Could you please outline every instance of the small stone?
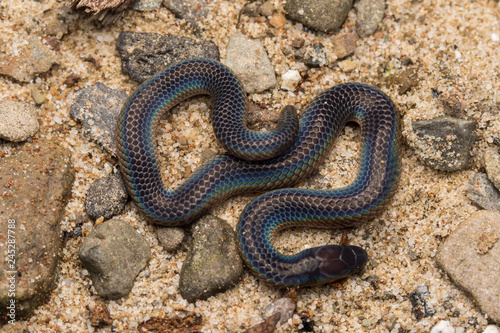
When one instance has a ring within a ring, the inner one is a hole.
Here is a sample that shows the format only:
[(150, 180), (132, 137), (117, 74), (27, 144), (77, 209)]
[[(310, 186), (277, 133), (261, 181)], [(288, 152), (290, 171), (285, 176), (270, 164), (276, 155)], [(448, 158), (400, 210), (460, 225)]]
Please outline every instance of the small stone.
[(498, 147), (491, 147), (486, 150), (484, 157), (484, 161), (485, 167), (488, 177), (497, 189), (500, 190), (500, 153)]
[(235, 232), (227, 222), (218, 218), (209, 215), (202, 218), (193, 225), (193, 241), (191, 250), (187, 253), (187, 258), (182, 267), (180, 275), (179, 287), (179, 291), (183, 298), (190, 302), (194, 302), (198, 299), (204, 300), (235, 285), (240, 278), (243, 272), (243, 265), (238, 251)]
[(281, 88), (281, 89), (291, 91), (295, 91), (299, 83), (301, 82), (302, 78), (298, 70), (288, 70), (286, 73), (281, 76), (282, 81)]
[[(458, 227), (439, 247), (436, 259), (440, 267), (446, 272), (453, 282), (472, 296), (483, 312), (495, 322), (500, 322), (500, 296), (498, 292), (500, 288), (500, 251), (500, 213), (491, 211), (478, 211), (470, 216), (470, 218), (461, 223)], [(483, 247), (486, 239), (487, 248)]]
[(277, 14), (273, 15), (269, 22), (270, 25), (275, 28), (280, 29), (284, 27), (287, 21), (284, 15), (280, 13), (275, 13)]
[(68, 26), (65, 22), (58, 20), (54, 17), (52, 21), (46, 25), (45, 29), (45, 33), (49, 36), (55, 36), (59, 41), (62, 37), (68, 33)]
[(117, 42), (117, 46), (122, 62), (122, 69), (138, 82), (142, 82), (177, 63), (187, 59), (201, 58), (219, 61), (220, 57), (218, 48), (213, 42), (201, 42), (191, 38), (167, 34), (145, 33), (125, 31), (120, 33)]
[(438, 170), (451, 171), (466, 169), (469, 165), (470, 156), (476, 137), (475, 133), (476, 123), (474, 120), (464, 120), (448, 117), (443, 117), (431, 120), (418, 120), (412, 122), (412, 126), (417, 138), (416, 141), (410, 142), (416, 149), (418, 155), (430, 166)]
[(371, 35), (375, 32), (382, 21), (384, 17), (385, 13), (385, 0), (361, 0), (355, 4), (357, 11), (356, 31), (360, 37), (366, 37)]
[(101, 217), (108, 219), (118, 214), (123, 210), (128, 198), (128, 194), (121, 176), (122, 175), (116, 174), (108, 177), (100, 178), (92, 183), (87, 193), (85, 200), (85, 210), (89, 217), (95, 220)]
[(247, 37), (239, 33), (230, 37), (227, 47), (226, 65), (230, 68), (241, 81), (243, 85), (245, 92), (250, 93), (255, 93), (262, 92), (271, 88), (275, 87), (277, 83), (274, 69), (260, 40), (252, 39)]
[(302, 48), (305, 42), (306, 41), (302, 38), (295, 38), (292, 42), (292, 47), (297, 48), (297, 49)]
[(296, 308), (296, 305), (291, 298), (284, 297), (282, 298), (276, 299), (270, 304), (262, 311), (262, 315), (264, 319), (268, 319), (277, 313), (281, 313), (280, 320), (279, 318), (279, 323), (282, 324), (286, 323), (292, 317), (294, 312)]
[(67, 87), (72, 87), (76, 85), (80, 80), (81, 78), (79, 75), (75, 74), (71, 74), (67, 76), (65, 80), (65, 83)]
[(306, 26), (319, 31), (327, 33), (339, 28), (344, 22), (352, 6), (353, 2), (352, 0), (287, 0), (285, 7), (285, 11), (290, 19), (300, 22)]
[(399, 86), (398, 93), (400, 95), (402, 95), (409, 91), (412, 88), (418, 85), (418, 79), (416, 70), (412, 68), (409, 68), (405, 70), (389, 76), (388, 83), (389, 87), (395, 86)]
[(35, 135), (39, 131), (38, 115), (38, 111), (34, 106), (29, 103), (23, 102), (17, 102), (10, 99), (5, 99), (0, 102), (0, 138), (10, 141), (17, 142), (22, 142)]
[(350, 60), (344, 60), (337, 63), (340, 69), (344, 72), (350, 72), (356, 69), (356, 63)]
[(209, 12), (207, 8), (207, 2), (203, 0), (169, 0), (163, 2), (164, 6), (174, 14), (178, 18), (183, 19), (194, 28), (196, 33), (203, 26), (199, 23), (203, 23), (203, 19), (206, 19)]
[(430, 298), (430, 294), (429, 290), (427, 286), (419, 286), (411, 293), (409, 298), (412, 306), (412, 310), (418, 322), (425, 317), (431, 317), (437, 312), (432, 306), (427, 304), (428, 299)]
[(135, 11), (136, 10), (144, 12), (149, 11), (154, 11), (160, 8), (161, 4), (162, 4), (163, 0), (136, 0), (132, 7)]
[(455, 330), (449, 321), (446, 321), (442, 320), (431, 329), (430, 333), (455, 333)]
[(83, 134), (90, 139), (100, 143), (110, 154), (115, 155), (116, 151), (115, 132), (119, 114), (124, 104), (129, 96), (122, 90), (109, 88), (97, 81), (93, 86), (82, 88), (77, 93), (75, 102), (70, 108), (70, 116), (83, 123)]
[(498, 333), (500, 332), (500, 328), (498, 326), (492, 325), (488, 325), (483, 332), (484, 333)]
[(176, 250), (183, 241), (185, 236), (185, 233), (183, 229), (178, 227), (159, 227), (159, 225), (156, 229), (157, 235), (158, 240), (165, 251), (171, 252)]
[(310, 67), (324, 67), (329, 65), (329, 61), (327, 57), (326, 52), (323, 45), (319, 43), (315, 43), (314, 45), (313, 43), (313, 48), (309, 55), (306, 59), (305, 64)]
[(47, 101), (46, 95), (38, 89), (36, 88), (32, 88), (31, 91), (31, 95), (36, 105), (41, 105)]
[(91, 326), (96, 327), (101, 327), (105, 325), (111, 325), (113, 321), (106, 304), (100, 302), (95, 305), (95, 306), (91, 308), (91, 307), (87, 306), (88, 312), (89, 310), (89, 317)]
[(491, 210), (500, 211), (500, 192), (486, 176), (485, 174), (481, 173), (475, 173), (471, 175), (466, 191), (467, 198), (472, 201), (476, 205), (487, 210)]
[(261, 15), (265, 16), (266, 17), (272, 16), (275, 9), (275, 8), (271, 1), (267, 1), (263, 3), (260, 10)]
[(345, 32), (347, 33), (342, 33), (335, 36), (332, 41), (333, 47), (333, 51), (339, 60), (345, 57), (354, 53), (356, 48), (356, 44), (357, 38), (356, 34)]
[(464, 109), (461, 102), (460, 101), (457, 97), (453, 97), (447, 98), (443, 95), (441, 95), (438, 99), (443, 107), (443, 112), (447, 115), (453, 117), (459, 118), (463, 116), (464, 116)]
[(141, 270), (145, 267), (151, 256), (151, 250), (147, 241), (135, 231), (135, 229), (125, 222), (118, 219), (111, 219), (95, 227), (93, 231), (84, 240), (79, 249), (79, 257), (84, 267), (89, 271), (94, 287), (100, 296), (109, 299), (117, 299), (128, 295), (133, 287), (134, 280)]
[(244, 6), (244, 11), (248, 16), (253, 17), (257, 17), (259, 16), (261, 12), (260, 11), (262, 4), (261, 2), (252, 2)]

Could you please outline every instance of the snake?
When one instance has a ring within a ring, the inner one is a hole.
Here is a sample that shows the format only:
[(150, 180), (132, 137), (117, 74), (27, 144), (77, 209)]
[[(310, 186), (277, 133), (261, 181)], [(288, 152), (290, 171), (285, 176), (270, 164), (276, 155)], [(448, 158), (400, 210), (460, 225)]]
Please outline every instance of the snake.
[[(241, 256), (251, 272), (266, 283), (280, 287), (314, 286), (338, 280), (362, 269), (368, 260), (367, 250), (354, 245), (326, 245), (307, 249), (292, 255), (284, 255), (273, 246), (273, 239), (281, 229), (293, 227), (336, 228), (354, 227), (379, 215), (395, 194), (400, 176), (401, 158), (400, 120), (393, 102), (381, 91), (362, 83), (344, 83), (327, 89), (308, 104), (299, 119), (294, 108), (283, 108), (279, 123), (274, 130), (262, 132), (253, 131), (246, 126), (247, 99), (241, 84), (228, 67), (216, 61), (204, 59), (194, 59), (181, 62), (163, 71), (145, 82), (133, 92), (121, 111), (116, 128), (117, 158), (127, 190), (138, 208), (154, 223), (165, 226), (184, 226), (206, 214), (213, 206), (232, 196), (245, 193), (264, 192), (244, 208), (237, 225), (237, 241)], [(162, 180), (159, 158), (154, 139), (154, 132), (164, 114), (182, 101), (199, 94), (210, 95), (213, 101), (211, 118), (215, 135), (228, 153), (216, 156), (199, 167), (176, 189), (168, 189)], [(361, 130), (361, 154), (358, 173), (352, 183), (345, 187), (326, 190), (292, 188), (298, 183), (317, 172), (331, 149), (333, 142), (348, 122), (359, 123)]]

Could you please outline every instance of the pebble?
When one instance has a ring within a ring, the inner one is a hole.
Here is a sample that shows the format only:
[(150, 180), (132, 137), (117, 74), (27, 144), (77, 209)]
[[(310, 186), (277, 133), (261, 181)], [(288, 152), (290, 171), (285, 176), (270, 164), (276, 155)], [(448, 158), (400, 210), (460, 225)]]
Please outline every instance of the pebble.
[[(133, 4), (132, 9), (145, 12), (148, 11), (154, 11), (160, 8), (161, 4), (162, 4), (163, 0), (138, 0)], [(165, 3), (169, 3), (172, 1), (169, 1)]]
[(277, 325), (280, 319), (280, 313), (277, 313), (272, 316), (271, 317), (266, 319), (262, 322), (256, 325), (251, 327), (243, 332), (244, 333), (271, 333), (275, 332), (276, 328)]
[(83, 123), (83, 135), (88, 138), (97, 142), (103, 146), (112, 155), (116, 155), (116, 150), (115, 133), (118, 116), (124, 104), (128, 99), (128, 95), (123, 91), (119, 89), (112, 89), (97, 81), (93, 86), (83, 88), (77, 92), (75, 102), (70, 108), (70, 114), (72, 118)]
[(474, 120), (462, 120), (450, 117), (444, 117), (431, 120), (420, 120), (412, 121), (412, 127), (416, 135), (416, 140), (410, 143), (416, 148), (417, 154), (430, 166), (438, 170), (449, 171), (453, 171), (465, 169), (469, 167), (470, 154), (476, 137), (475, 131), (476, 123)]
[(342, 71), (345, 72), (350, 72), (356, 69), (356, 63), (350, 60), (344, 60), (337, 63), (337, 64)]
[[(45, 139), (38, 139), (22, 145), (10, 156), (0, 158), (0, 186), (2, 193), (0, 204), (0, 233), (1, 243), (5, 245), (7, 230), (13, 230), (15, 234), (16, 258), (16, 268), (9, 267), (7, 259), (7, 246), (3, 247), (5, 255), (0, 262), (0, 274), (3, 279), (0, 290), (0, 308), (5, 309), (10, 299), (8, 295), (9, 290), (3, 282), (10, 275), (4, 272), (15, 270), (23, 274), (16, 275), (16, 289), (15, 297), (16, 303), (16, 320), (28, 317), (46, 298), (55, 286), (58, 272), (57, 268), (61, 246), (59, 239), (61, 232), (60, 221), (65, 212), (65, 207), (72, 193), (73, 171), (69, 152), (58, 143)], [(0, 311), (0, 323), (5, 320), (5, 312)], [(7, 221), (14, 221), (10, 225)]]
[(332, 41), (333, 47), (333, 51), (338, 59), (344, 58), (354, 53), (356, 48), (356, 44), (357, 38), (356, 34), (347, 32), (348, 33), (341, 33), (335, 36)]
[(284, 297), (276, 299), (270, 304), (263, 309), (262, 313), (263, 319), (268, 319), (277, 313), (281, 313), (280, 320), (279, 318), (279, 323), (282, 324), (286, 323), (290, 319), (291, 319), (293, 315), (296, 308), (296, 305), (291, 298)]
[(185, 233), (183, 228), (177, 227), (163, 227), (157, 226), (156, 231), (158, 240), (165, 251), (171, 252), (176, 250), (180, 245), (183, 241), (185, 237)]
[(141, 236), (137, 233), (135, 229), (127, 223), (119, 219), (114, 218), (98, 225), (93, 230), (84, 240), (79, 249), (79, 257), (83, 265), (89, 272), (94, 286), (98, 294), (102, 297), (109, 299), (117, 299), (128, 295), (132, 289), (135, 278), (148, 262), (151, 256), (151, 251), (149, 243)]
[[(142, 82), (177, 63), (188, 59), (199, 58), (210, 59), (219, 61), (220, 57), (218, 48), (213, 42), (205, 41), (199, 41), (191, 38), (167, 34), (147, 33), (125, 31), (120, 33), (117, 42), (117, 48), (121, 58), (123, 71), (129, 74), (131, 78), (138, 82)], [(148, 62), (143, 60), (148, 58)]]
[(500, 332), (500, 328), (498, 326), (492, 325), (488, 325), (483, 332), (484, 333), (498, 333)]
[(33, 99), (36, 105), (41, 105), (48, 101), (47, 100), (46, 96), (43, 92), (36, 88), (32, 88), (30, 92)]
[(250, 17), (258, 17), (261, 13), (260, 8), (261, 10), (262, 3), (260, 2), (253, 2), (246, 4), (244, 8), (244, 13), (245, 13)]
[(352, 0), (288, 0), (284, 9), (290, 19), (301, 23), (306, 26), (322, 32), (329, 33), (342, 26), (352, 6), (353, 2)]
[(268, 17), (272, 16), (275, 10), (275, 8), (272, 2), (273, 1), (265, 1), (260, 8), (260, 14), (263, 16)]
[(485, 167), (488, 177), (497, 189), (500, 190), (500, 153), (498, 147), (491, 147), (486, 150), (484, 157), (484, 161)]
[(240, 33), (230, 36), (227, 47), (226, 64), (234, 73), (242, 83), (246, 93), (258, 93), (275, 87), (277, 83), (274, 69), (268, 57), (265, 49), (260, 40), (247, 37)]
[(281, 76), (282, 81), (281, 85), (281, 89), (289, 91), (295, 91), (299, 83), (301, 82), (302, 78), (298, 70), (289, 70)]
[(431, 317), (437, 312), (428, 302), (430, 295), (429, 291), (428, 286), (424, 285), (425, 286), (420, 286), (415, 289), (409, 296), (410, 302), (412, 306), (412, 311), (418, 322), (425, 317)]
[(455, 330), (449, 321), (445, 321), (443, 320), (439, 322), (431, 329), (430, 333), (455, 333)]
[(204, 300), (235, 285), (239, 280), (243, 272), (243, 264), (238, 251), (235, 232), (227, 222), (213, 216), (207, 215), (195, 223), (192, 228), (193, 240), (191, 248), (183, 265), (180, 273), (179, 288), (180, 294), (189, 302), (193, 302), (199, 299)]
[(0, 101), (0, 138), (10, 141), (17, 142), (22, 142), (35, 135), (39, 131), (38, 114), (36, 107), (29, 103), (25, 102), (17, 102), (10, 99), (4, 99)]
[(0, 55), (0, 74), (5, 75), (21, 82), (29, 82), (35, 78), (39, 74), (48, 72), (53, 65), (57, 62), (55, 54), (47, 47), (41, 43), (38, 37), (34, 36), (28, 40), (28, 45), (20, 47), (18, 52), (19, 56), (14, 56), (6, 54)]
[(280, 13), (275, 13), (277, 14), (273, 15), (269, 21), (269, 24), (273, 27), (279, 29), (283, 28), (287, 22), (287, 21), (284, 15)]
[(436, 259), (440, 267), (446, 272), (453, 282), (470, 294), (482, 311), (490, 317), (494, 322), (500, 322), (500, 296), (498, 292), (500, 288), (500, 259), (500, 213), (491, 211), (478, 211), (470, 216), (470, 218), (461, 223), (457, 228), (439, 247)]
[(470, 200), (476, 205), (481, 208), (488, 210), (500, 211), (500, 193), (486, 175), (482, 173), (473, 173), (470, 178), (466, 191), (467, 197)]
[(384, 17), (385, 13), (385, 0), (361, 0), (355, 4), (357, 12), (356, 31), (361, 38), (366, 37), (371, 35), (375, 32), (382, 21)]
[(104, 217), (104, 219), (108, 219), (122, 212), (128, 199), (128, 194), (124, 183), (120, 174), (117, 173), (110, 176), (98, 179), (91, 184), (86, 196), (84, 204), (85, 210), (91, 219), (95, 220), (100, 217)]
[(312, 47), (312, 51), (306, 57), (306, 59), (305, 64), (310, 67), (324, 67), (329, 65), (329, 60), (328, 60), (326, 52), (323, 45), (319, 43), (315, 43)]
[(194, 28), (195, 32), (199, 32), (199, 31), (203, 26), (200, 24), (204, 21), (202, 20), (207, 18), (208, 13), (207, 6), (207, 2), (202, 0), (171, 0), (167, 1), (164, 1), (164, 6), (170, 11), (178, 18), (183, 19)]

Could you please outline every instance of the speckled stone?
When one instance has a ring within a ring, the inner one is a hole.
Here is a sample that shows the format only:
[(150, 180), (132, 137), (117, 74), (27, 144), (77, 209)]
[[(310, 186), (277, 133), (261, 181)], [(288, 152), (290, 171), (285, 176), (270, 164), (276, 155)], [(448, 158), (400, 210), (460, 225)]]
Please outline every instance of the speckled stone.
[(110, 299), (117, 299), (128, 295), (132, 289), (135, 278), (148, 262), (151, 256), (151, 251), (149, 243), (141, 236), (137, 233), (135, 229), (127, 223), (119, 219), (114, 218), (98, 225), (94, 229), (84, 240), (79, 249), (79, 257), (83, 265), (89, 272), (94, 286), (98, 294), (102, 297)]
[(296, 305), (292, 299), (287, 297), (283, 297), (281, 298), (275, 299), (272, 303), (265, 307), (262, 312), (263, 319), (268, 319), (278, 312), (281, 313), (279, 321), (280, 324), (286, 323), (293, 315), (296, 308)]
[(335, 36), (332, 41), (333, 46), (333, 50), (338, 59), (344, 58), (354, 53), (356, 48), (356, 44), (357, 38), (356, 34), (347, 32), (348, 33), (342, 33)]
[(10, 99), (5, 99), (0, 101), (0, 138), (10, 141), (17, 142), (22, 142), (36, 134), (39, 130), (38, 115), (38, 111), (33, 104), (22, 102), (17, 102)]
[(196, 33), (202, 27), (201, 23), (207, 16), (209, 12), (207, 9), (207, 2), (202, 0), (168, 0), (163, 2), (164, 6), (170, 11), (178, 18), (183, 19), (194, 28)]
[(161, 5), (163, 1), (164, 0), (136, 0), (132, 7), (134, 10), (143, 11), (153, 11), (158, 9)]
[(90, 139), (95, 141), (102, 145), (107, 151), (114, 156), (116, 152), (115, 133), (118, 116), (124, 104), (129, 96), (122, 90), (109, 88), (98, 81), (94, 86), (86, 87), (78, 91), (75, 102), (70, 108), (70, 114), (74, 119), (83, 122), (83, 134)]
[(496, 188), (500, 190), (500, 153), (498, 147), (491, 147), (486, 150), (484, 157), (484, 162), (486, 170), (488, 177), (495, 186)]
[(366, 37), (372, 35), (377, 29), (379, 25), (382, 21), (384, 17), (385, 13), (385, 0), (359, 0), (355, 5), (357, 12), (356, 31), (360, 37)]
[(285, 11), (290, 19), (300, 22), (306, 26), (316, 30), (328, 33), (340, 27), (344, 22), (352, 6), (353, 2), (352, 0), (288, 0), (285, 6)]
[(110, 176), (98, 179), (92, 183), (87, 193), (85, 200), (85, 210), (89, 217), (95, 220), (102, 216), (104, 219), (108, 219), (118, 214), (123, 210), (128, 198), (128, 194), (124, 183), (120, 174), (117, 173)]
[(315, 43), (312, 47), (312, 51), (306, 57), (306, 59), (305, 64), (310, 67), (324, 67), (329, 65), (329, 60), (328, 60), (326, 52), (323, 45), (319, 43)]
[(260, 40), (249, 38), (239, 33), (230, 37), (227, 47), (226, 65), (230, 68), (242, 83), (244, 88), (245, 92), (250, 93), (262, 92), (276, 86), (277, 82), (274, 69)]
[(176, 250), (183, 241), (185, 237), (185, 233), (183, 228), (178, 227), (163, 227), (157, 226), (156, 231), (158, 240), (165, 251), (172, 251)]
[(445, 321), (443, 320), (439, 322), (431, 329), (430, 333), (455, 333), (455, 329), (451, 324), (449, 321)]
[(466, 191), (467, 198), (472, 201), (476, 205), (487, 210), (493, 210), (500, 211), (500, 192), (493, 184), (484, 173), (475, 173), (471, 175)]
[(191, 303), (199, 299), (204, 300), (235, 285), (240, 278), (243, 272), (243, 264), (239, 255), (235, 232), (227, 222), (213, 216), (207, 215), (194, 224), (192, 228), (193, 234), (193, 241), (191, 250), (188, 253), (187, 258), (182, 267), (179, 283), (179, 291), (182, 296)]
[(436, 258), (438, 264), (458, 286), (462, 288), (472, 296), (483, 311), (495, 322), (500, 322), (500, 292), (500, 247), (500, 212), (480, 211), (475, 213), (467, 220), (461, 223), (458, 227), (444, 242), (439, 248)]

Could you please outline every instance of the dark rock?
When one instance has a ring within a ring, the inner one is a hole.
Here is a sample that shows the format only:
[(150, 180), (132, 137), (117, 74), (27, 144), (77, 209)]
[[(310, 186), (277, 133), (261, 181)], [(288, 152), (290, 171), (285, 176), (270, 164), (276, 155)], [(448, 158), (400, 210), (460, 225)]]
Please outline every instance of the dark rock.
[(436, 258), (438, 264), (458, 286), (471, 295), (484, 313), (495, 322), (500, 322), (500, 292), (500, 278), (500, 230), (500, 213), (489, 211), (478, 211), (465, 221), (449, 236), (439, 248)]
[(36, 134), (39, 129), (38, 116), (38, 112), (34, 105), (24, 102), (17, 102), (10, 99), (5, 99), (0, 101), (0, 139), (16, 142), (21, 142), (26, 140)]
[(52, 65), (56, 63), (56, 58), (52, 50), (43, 45), (35, 35), (28, 40), (28, 45), (21, 47), (18, 51), (19, 56), (14, 56), (6, 54), (0, 55), (0, 75), (4, 75), (21, 82), (29, 82), (35, 78), (39, 74), (48, 72), (52, 66)]
[(141, 270), (145, 267), (151, 256), (151, 250), (147, 241), (135, 231), (135, 229), (125, 222), (118, 219), (111, 219), (101, 224), (97, 225), (89, 235), (82, 243), (79, 249), (79, 256), (83, 265), (89, 272), (95, 288), (98, 294), (102, 297), (110, 299), (117, 299), (125, 296), (129, 294), (133, 286), (134, 280)]
[(83, 134), (90, 139), (96, 141), (104, 147), (112, 155), (116, 154), (115, 132), (118, 116), (123, 106), (128, 99), (128, 95), (121, 90), (109, 88), (97, 81), (94, 86), (84, 88), (78, 91), (75, 102), (70, 108), (70, 114), (74, 119), (83, 122)]
[(213, 42), (199, 42), (190, 38), (166, 34), (127, 32), (121, 32), (117, 42), (117, 46), (122, 62), (122, 69), (138, 82), (142, 82), (177, 63), (188, 59), (199, 58), (211, 59), (218, 61), (220, 59), (218, 47)]
[(108, 177), (105, 177), (98, 179), (92, 183), (87, 193), (85, 200), (85, 210), (89, 217), (95, 220), (102, 216), (104, 219), (108, 219), (122, 212), (127, 201), (128, 195), (125, 185), (120, 174), (116, 173)]
[(321, 67), (328, 66), (329, 62), (323, 45), (319, 43), (314, 43), (312, 51), (306, 58), (305, 64), (310, 67)]
[(157, 235), (158, 240), (163, 248), (167, 251), (173, 251), (178, 248), (183, 241), (185, 236), (185, 233), (183, 229), (178, 227), (159, 227), (159, 225), (156, 229)]
[(443, 117), (431, 120), (420, 120), (412, 122), (412, 126), (417, 138), (412, 144), (415, 147), (418, 154), (428, 165), (438, 170), (451, 171), (466, 169), (469, 165), (470, 156), (474, 142), (476, 138), (475, 132), (476, 124), (474, 120), (467, 121), (448, 117)]
[(244, 9), (243, 9), (245, 14), (246, 14), (250, 17), (257, 17), (261, 15), (260, 11), (262, 4), (261, 2), (252, 2), (250, 3), (245, 5)]
[(409, 297), (412, 306), (412, 310), (418, 322), (425, 317), (430, 317), (434, 315), (436, 311), (431, 305), (427, 304), (428, 300), (430, 296), (429, 290), (427, 286), (419, 286), (411, 293)]
[(395, 85), (399, 86), (398, 93), (400, 95), (402, 95), (409, 91), (412, 88), (418, 85), (418, 81), (417, 74), (416, 70), (412, 68), (409, 68), (405, 70), (397, 73), (388, 77), (388, 86), (391, 87)]
[(361, 0), (355, 4), (357, 11), (356, 31), (360, 37), (366, 37), (372, 35), (377, 29), (379, 25), (382, 21), (384, 17), (385, 13), (385, 0)]
[(288, 0), (285, 6), (285, 11), (290, 19), (297, 21), (310, 28), (327, 33), (339, 28), (344, 22), (352, 6), (353, 2), (352, 0)]
[(230, 68), (242, 83), (244, 88), (245, 92), (249, 93), (262, 92), (268, 89), (275, 87), (277, 83), (274, 68), (269, 59), (266, 51), (260, 40), (249, 38), (239, 33), (230, 37), (227, 47), (226, 65)]
[(162, 3), (170, 11), (178, 18), (183, 19), (195, 29), (197, 32), (201, 27), (199, 23), (207, 17), (208, 11), (206, 1), (200, 0), (167, 0)]
[(183, 266), (180, 274), (179, 289), (181, 295), (190, 302), (195, 302), (198, 298), (204, 300), (235, 285), (240, 278), (243, 272), (243, 265), (239, 255), (236, 239), (235, 232), (224, 220), (211, 216), (205, 216), (193, 225), (193, 239), (192, 248), (188, 253), (187, 258)]
[[(28, 317), (36, 307), (40, 305), (53, 289), (57, 280), (56, 269), (62, 243), (60, 237), (60, 220), (64, 213), (64, 208), (70, 195), (73, 181), (73, 171), (69, 153), (58, 143), (39, 139), (31, 143), (20, 146), (18, 150), (9, 157), (0, 157), (0, 186), (2, 193), (0, 200), (0, 239), (6, 242), (15, 236), (15, 257), (7, 258), (7, 246), (3, 247), (6, 253), (0, 263), (0, 308), (5, 309), (11, 298), (8, 294), (9, 290), (9, 281), (15, 281), (16, 320)], [(6, 322), (5, 313), (2, 309), (0, 317), (0, 323)], [(6, 259), (15, 259), (15, 265), (11, 262)]]
[(468, 199), (472, 201), (476, 205), (487, 210), (491, 210), (500, 211), (500, 192), (486, 176), (485, 174), (479, 173), (472, 174), (466, 191)]

